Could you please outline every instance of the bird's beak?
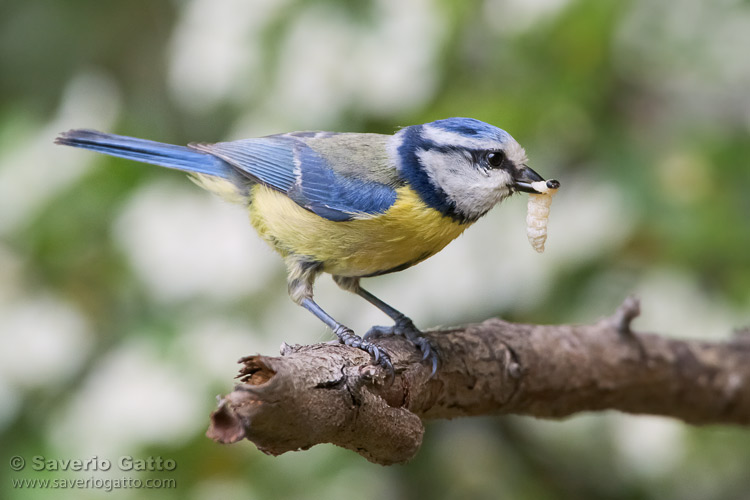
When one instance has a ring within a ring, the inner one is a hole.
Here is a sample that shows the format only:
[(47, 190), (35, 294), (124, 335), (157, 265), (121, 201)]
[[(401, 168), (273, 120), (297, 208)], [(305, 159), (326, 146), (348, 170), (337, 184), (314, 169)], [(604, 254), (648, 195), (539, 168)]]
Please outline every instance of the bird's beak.
[[(515, 190), (530, 193), (541, 194), (530, 185), (533, 182), (545, 181), (542, 177), (532, 169), (525, 165), (522, 165), (520, 169), (517, 170), (513, 186)], [(555, 183), (559, 188), (559, 182), (551, 180), (547, 183)]]

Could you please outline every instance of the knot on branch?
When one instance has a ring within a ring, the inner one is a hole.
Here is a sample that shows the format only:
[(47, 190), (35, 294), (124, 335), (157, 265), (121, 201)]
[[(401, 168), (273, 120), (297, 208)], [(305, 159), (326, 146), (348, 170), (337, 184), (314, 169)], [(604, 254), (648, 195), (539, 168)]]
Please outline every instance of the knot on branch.
[(640, 315), (640, 301), (635, 295), (629, 295), (611, 316), (604, 321), (621, 334), (628, 334), (632, 333), (631, 328), (631, 323), (636, 317)]

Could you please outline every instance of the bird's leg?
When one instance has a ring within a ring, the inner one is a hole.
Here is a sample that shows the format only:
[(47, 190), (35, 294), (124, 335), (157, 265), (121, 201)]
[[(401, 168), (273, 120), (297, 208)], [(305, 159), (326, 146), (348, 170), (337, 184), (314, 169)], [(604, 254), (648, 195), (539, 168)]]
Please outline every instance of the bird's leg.
[(373, 358), (373, 363), (381, 365), (388, 373), (391, 378), (394, 371), (390, 357), (383, 349), (357, 335), (349, 328), (338, 322), (328, 314), (311, 298), (304, 298), (300, 304), (306, 309), (311, 312), (332, 329), (339, 339), (343, 344), (363, 350), (369, 353)]
[(390, 327), (382, 326), (373, 326), (364, 336), (365, 340), (391, 335), (400, 335), (405, 337), (422, 351), (424, 360), (429, 358), (432, 364), (432, 375), (437, 371), (438, 357), (436, 350), (416, 327), (410, 318), (361, 287), (359, 283), (359, 278), (334, 276), (334, 280), (341, 288), (358, 295), (371, 303), (394, 321), (394, 325)]
[(383, 349), (357, 335), (349, 328), (337, 321), (320, 307), (313, 299), (313, 283), (320, 270), (320, 263), (296, 258), (287, 258), (288, 274), (288, 288), (289, 294), (293, 301), (311, 312), (331, 329), (343, 344), (364, 350), (373, 357), (373, 362), (382, 366), (392, 378), (394, 371), (390, 357)]

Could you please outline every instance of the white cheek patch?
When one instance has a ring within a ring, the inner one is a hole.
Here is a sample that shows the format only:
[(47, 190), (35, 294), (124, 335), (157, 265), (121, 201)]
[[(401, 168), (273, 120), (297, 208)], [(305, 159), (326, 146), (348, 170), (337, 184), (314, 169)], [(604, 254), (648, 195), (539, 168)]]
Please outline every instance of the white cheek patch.
[(507, 171), (499, 169), (486, 171), (476, 167), (470, 158), (459, 152), (440, 152), (432, 150), (421, 150), (416, 153), (433, 184), (440, 187), (462, 215), (472, 219), (479, 218), (510, 194), (512, 179)]

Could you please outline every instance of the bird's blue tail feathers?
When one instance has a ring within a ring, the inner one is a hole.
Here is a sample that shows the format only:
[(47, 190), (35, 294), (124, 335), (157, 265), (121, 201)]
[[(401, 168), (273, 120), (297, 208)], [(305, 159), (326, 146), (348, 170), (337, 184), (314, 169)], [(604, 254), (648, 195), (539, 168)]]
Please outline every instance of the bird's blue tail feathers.
[(86, 149), (110, 155), (188, 172), (210, 175), (232, 180), (238, 175), (229, 164), (217, 157), (185, 146), (181, 146), (124, 136), (83, 129), (75, 129), (61, 134), (56, 138), (55, 143)]

